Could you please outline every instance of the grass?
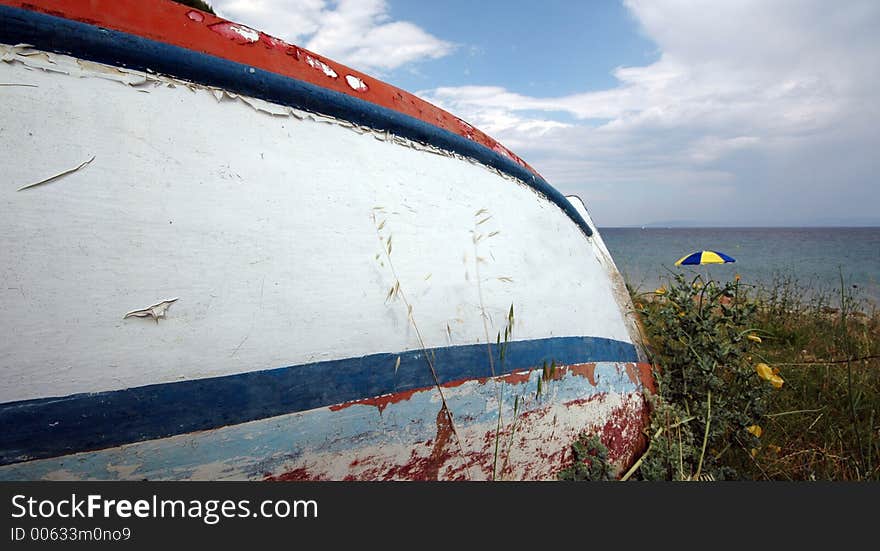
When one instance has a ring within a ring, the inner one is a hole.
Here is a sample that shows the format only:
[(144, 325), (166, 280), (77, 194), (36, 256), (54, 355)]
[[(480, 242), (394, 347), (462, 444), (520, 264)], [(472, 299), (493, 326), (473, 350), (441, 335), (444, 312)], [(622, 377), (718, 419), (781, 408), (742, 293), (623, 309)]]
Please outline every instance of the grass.
[[(441, 412), (444, 416), (454, 436), (460, 455), (460, 461), (467, 462), (452, 412), (449, 408), (440, 382), (435, 369), (433, 353), (428, 350), (415, 316), (412, 305), (402, 287), (392, 259), (393, 245), (393, 235), (382, 233), (387, 221), (384, 206), (375, 206), (372, 211), (371, 216), (382, 252), (377, 254), (375, 258), (384, 269), (386, 262), (394, 283), (390, 288), (386, 297), (386, 301), (399, 300), (406, 309), (408, 322), (415, 331), (419, 345), (425, 359), (441, 402)], [(465, 462), (465, 472), (470, 479), (470, 470)], [(396, 373), (399, 366), (399, 356), (394, 368)]]
[[(507, 348), (514, 328), (514, 305), (510, 305), (506, 318), (506, 326), (503, 332), (498, 331), (493, 349), (489, 331), (490, 316), (484, 304), (480, 265), (488, 261), (480, 255), (479, 244), (499, 234), (499, 231), (483, 231), (480, 227), (492, 218), (487, 209), (479, 209), (474, 215), (474, 228), (471, 232), (474, 249), (474, 269), (480, 314), (483, 324), (490, 374), (495, 381), (497, 390), (498, 414), (495, 433), (491, 480), (502, 480), (508, 465), (519, 420), (518, 416), (521, 396), (515, 396), (512, 417), (508, 425), (504, 426), (502, 413), (503, 409), (504, 381), (497, 379), (495, 356), (497, 351), (499, 370), (503, 371)], [(387, 293), (386, 302), (399, 301), (406, 309), (408, 322), (414, 330), (442, 404), (441, 411), (444, 415), (454, 436), (467, 479), (471, 478), (470, 465), (457, 429), (453, 415), (447, 404), (442, 386), (437, 375), (433, 354), (428, 348), (416, 319), (413, 306), (401, 284), (393, 259), (393, 236), (386, 227), (387, 219), (384, 206), (377, 206), (372, 209), (371, 216), (382, 251), (374, 256), (381, 269), (387, 267), (394, 282)], [(505, 452), (501, 436), (508, 427), (510, 433)], [(506, 283), (513, 280), (508, 277), (495, 277), (486, 280), (495, 279)], [(447, 332), (451, 343), (452, 335), (447, 324)], [(401, 362), (398, 356), (395, 372)], [(470, 276), (466, 273), (465, 277), (469, 282)]]
[(630, 290), (646, 331), (659, 385), (658, 396), (654, 396), (650, 448), (631, 473), (632, 478), (686, 480), (707, 479), (813, 480), (880, 480), (880, 312), (861, 298), (841, 273), (839, 288), (832, 290), (807, 289), (792, 277), (778, 277), (772, 284), (758, 288), (740, 281), (720, 282), (671, 276), (667, 287), (648, 293)]
[(819, 293), (806, 300), (779, 299), (798, 287), (797, 282), (787, 278), (755, 293), (760, 306), (758, 319), (765, 333), (760, 355), (768, 364), (777, 366), (786, 382), (784, 392), (774, 393), (766, 418), (763, 445), (755, 459), (761, 475), (773, 479), (810, 480), (880, 480), (880, 311), (857, 297), (857, 291), (841, 277), (835, 298)]

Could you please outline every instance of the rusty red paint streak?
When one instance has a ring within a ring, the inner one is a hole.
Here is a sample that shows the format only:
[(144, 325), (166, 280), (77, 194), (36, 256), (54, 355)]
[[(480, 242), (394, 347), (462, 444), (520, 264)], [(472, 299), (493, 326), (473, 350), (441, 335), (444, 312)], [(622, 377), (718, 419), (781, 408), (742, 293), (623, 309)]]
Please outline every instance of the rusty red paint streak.
[(531, 376), (533, 369), (518, 371), (495, 377), (486, 377), (471, 379), (465, 379), (448, 382), (441, 385), (444, 388), (452, 388), (460, 386), (468, 382), (474, 382), (483, 385), (492, 380), (495, 379), (499, 380), (511, 385), (517, 385), (528, 382)]
[[(633, 384), (643, 387), (651, 392), (655, 392), (655, 388), (651, 364), (645, 363), (625, 363), (624, 368), (627, 375)], [(598, 380), (595, 375), (596, 363), (589, 363), (587, 364), (576, 364), (560, 368), (570, 372), (575, 375), (586, 377), (592, 386), (597, 386)]]
[[(339, 411), (355, 405), (367, 405), (376, 406), (382, 412), (388, 405), (397, 403), (408, 400), (414, 395), (419, 392), (431, 391), (437, 387), (434, 386), (408, 390), (386, 395), (357, 400), (329, 406), (330, 411)], [(531, 370), (516, 372), (499, 377), (498, 379), (510, 385), (516, 385), (528, 382), (531, 374)], [(464, 379), (445, 383), (440, 386), (445, 389), (458, 387), (468, 382), (476, 382), (480, 384), (484, 384), (492, 379), (492, 377), (487, 377), (476, 379)]]
[(433, 448), (429, 456), (420, 456), (417, 451), (423, 444), (414, 444), (406, 464), (384, 464), (381, 459), (373, 457), (366, 458), (357, 465), (373, 464), (377, 465), (358, 473), (350, 473), (345, 480), (468, 480), (468, 468), (487, 460), (483, 452), (469, 452), (462, 457), (455, 439), (455, 434), (445, 409), (441, 408), (436, 416), (437, 432), (436, 437), (423, 443)]
[(475, 128), (471, 125), (461, 119), (457, 119), (459, 126), (460, 130), (459, 134), (469, 139), (474, 140), (474, 134)]
[(582, 406), (591, 402), (604, 400), (606, 396), (605, 394), (601, 394), (583, 398), (579, 398), (563, 402), (563, 405), (568, 408), (576, 406)]
[[(613, 409), (605, 423), (595, 431), (609, 451), (609, 461), (627, 468), (639, 453), (644, 451), (648, 441), (640, 429), (649, 423), (649, 406), (643, 398), (636, 403), (628, 402)], [(565, 403), (565, 407), (576, 407), (598, 399), (604, 400), (606, 395), (599, 395), (588, 398), (573, 400)], [(566, 460), (570, 464), (571, 459), (569, 455)]]
[(636, 365), (635, 364), (627, 363), (625, 366), (625, 371), (628, 377), (633, 384), (638, 386), (640, 383)]
[(446, 458), (449, 454), (445, 449), (454, 437), (454, 430), (451, 417), (447, 409), (445, 403), (437, 414), (436, 423), (437, 430), (435, 443), (430, 456), (424, 466), (423, 477), (419, 477), (420, 479), (431, 480), (437, 480), (439, 475), (440, 468)]
[(652, 393), (656, 393), (656, 387), (653, 372), (652, 365), (648, 363), (640, 363), (636, 364), (638, 371), (638, 377), (645, 389)]
[[(465, 458), (460, 457), (453, 425), (446, 407), (442, 406), (437, 415), (436, 420), (437, 431), (431, 454), (427, 457), (419, 457), (414, 449), (407, 464), (392, 467), (381, 477), (385, 480), (405, 479), (410, 480), (438, 480), (445, 479), (450, 480), (459, 477), (467, 466), (473, 463), (473, 458), (468, 454)], [(441, 468), (451, 462), (460, 464), (457, 469), (448, 465), (445, 471), (441, 472)]]
[[(369, 405), (376, 406), (381, 413), (389, 405), (408, 400), (418, 392), (430, 391), (437, 387), (424, 387), (391, 394), (352, 401), (329, 406), (330, 411), (339, 411), (355, 405)], [(552, 380), (561, 380), (567, 373), (586, 378), (593, 387), (598, 386), (598, 380), (595, 374), (596, 363), (587, 363), (557, 367)], [(651, 364), (626, 364), (625, 368), (629, 377), (634, 384), (642, 384), (653, 391), (653, 380), (651, 376)], [(495, 379), (511, 385), (517, 385), (526, 383), (530, 380), (533, 370), (526, 370), (503, 375)], [(448, 382), (441, 385), (444, 389), (457, 387), (472, 381), (482, 385), (494, 379), (491, 376), (477, 379), (465, 379)]]
[[(360, 98), (414, 117), (481, 144), (508, 157), (535, 175), (540, 176), (532, 167), (485, 133), (468, 125), (453, 115), (407, 92), (305, 50), (303, 52), (323, 61), (338, 74), (351, 74), (368, 84), (369, 91), (365, 93), (352, 90), (343, 79), (331, 79), (301, 62), (297, 47), (259, 32), (260, 40), (250, 41), (237, 33), (233, 36), (214, 32), (235, 24), (209, 13), (201, 12), (169, 0), (154, 0), (150, 2), (139, 0), (91, 0), (87, 2), (79, 0), (0, 0), (0, 4), (36, 11), (127, 33), (216, 56), (300, 80)], [(264, 48), (254, 47), (257, 42), (263, 43)], [(193, 12), (203, 16), (199, 22)]]
[(524, 161), (514, 154), (508, 149), (499, 143), (495, 142), (492, 148), (497, 152), (512, 160), (521, 166), (530, 170), (532, 170)]
[[(528, 382), (531, 376), (531, 370), (528, 371), (516, 372), (505, 375), (500, 378), (503, 382), (512, 385), (516, 385), (523, 384)], [(486, 378), (484, 379), (480, 379), (480, 383), (484, 384), (492, 378)]]
[(459, 379), (461, 380), (451, 381), (440, 385), (444, 388), (455, 388), (460, 386), (468, 382), (470, 380), (468, 379)]
[[(389, 463), (387, 458), (372, 456), (354, 458), (349, 465), (349, 473), (344, 476), (344, 480), (469, 480), (475, 473), (490, 479), (493, 468), (494, 457), (495, 431), (491, 430), (482, 435), (482, 450), (467, 450), (463, 456), (459, 450), (451, 423), (442, 407), (436, 417), (437, 434), (435, 438), (413, 444), (409, 457), (401, 464)], [(516, 468), (518, 477), (526, 479), (546, 477), (570, 464), (572, 460), (570, 444), (559, 446), (560, 438), (574, 440), (578, 434), (550, 436), (548, 440), (537, 441), (528, 437), (536, 423), (546, 423), (544, 416), (540, 415), (532, 419), (529, 414), (547, 414), (549, 407), (520, 414), (513, 448), (507, 447), (513, 429), (511, 423), (505, 426), (499, 436), (502, 445), (500, 458), (503, 471), (498, 476), (508, 480)], [(648, 423), (648, 406), (644, 400), (627, 403), (614, 409), (604, 424), (584, 429), (596, 431), (609, 451), (609, 459), (624, 470), (645, 450), (647, 442), (640, 429)], [(266, 475), (265, 480), (321, 480), (327, 477), (301, 467), (278, 475)], [(591, 401), (607, 399), (604, 394), (564, 403), (567, 408), (577, 407)], [(510, 453), (528, 453), (534, 458), (525, 463), (507, 461)], [(430, 454), (426, 456), (418, 452), (426, 447), (432, 448)]]
[(306, 468), (298, 468), (278, 475), (268, 475), (264, 477), (264, 481), (298, 481), (321, 480), (327, 480), (326, 478), (320, 475), (311, 474)]
[(567, 367), (568, 371), (575, 375), (587, 378), (590, 384), (595, 387), (598, 383), (595, 374), (596, 363), (585, 363), (583, 364), (575, 364)]
[(614, 409), (601, 430), (601, 439), (609, 451), (609, 460), (625, 465), (629, 465), (637, 454), (644, 449), (645, 441), (644, 437), (638, 428), (643, 426), (644, 413), (648, 405), (642, 400), (638, 405), (626, 404)]
[(429, 390), (435, 387), (427, 387), (429, 388), (414, 389), (386, 395), (358, 400), (335, 405), (329, 406), (330, 411), (337, 411), (345, 409), (354, 405), (368, 405), (377, 407), (381, 414), (388, 405), (408, 400), (415, 394), (422, 391)]

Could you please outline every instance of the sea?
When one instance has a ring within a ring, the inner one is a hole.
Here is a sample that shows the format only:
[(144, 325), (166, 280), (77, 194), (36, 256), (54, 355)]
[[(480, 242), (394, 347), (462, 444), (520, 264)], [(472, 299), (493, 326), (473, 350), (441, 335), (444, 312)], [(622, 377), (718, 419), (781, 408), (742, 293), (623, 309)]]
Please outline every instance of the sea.
[[(741, 282), (767, 288), (784, 281), (795, 284), (806, 295), (822, 294), (833, 299), (840, 296), (842, 281), (845, 290), (868, 307), (880, 305), (880, 227), (740, 228), (717, 227), (709, 228), (608, 228), (598, 229), (618, 268), (631, 286), (648, 292), (663, 284), (674, 273), (697, 274), (723, 281), (741, 275)], [(675, 261), (687, 254), (702, 250), (713, 250), (725, 253), (735, 259), (735, 263), (676, 268)]]

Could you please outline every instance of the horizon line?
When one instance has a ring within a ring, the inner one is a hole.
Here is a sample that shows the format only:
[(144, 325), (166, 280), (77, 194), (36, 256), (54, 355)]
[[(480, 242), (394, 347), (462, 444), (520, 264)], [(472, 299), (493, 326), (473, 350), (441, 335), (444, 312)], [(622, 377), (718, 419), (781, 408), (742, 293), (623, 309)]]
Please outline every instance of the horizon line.
[(775, 225), (773, 226), (763, 225), (667, 225), (647, 224), (641, 225), (637, 224), (619, 225), (603, 225), (597, 224), (597, 228), (616, 229), (705, 229), (719, 228), (742, 229), (801, 229), (808, 228), (819, 229), (828, 228), (851, 229), (861, 228), (872, 229), (880, 229), (880, 224), (860, 225)]

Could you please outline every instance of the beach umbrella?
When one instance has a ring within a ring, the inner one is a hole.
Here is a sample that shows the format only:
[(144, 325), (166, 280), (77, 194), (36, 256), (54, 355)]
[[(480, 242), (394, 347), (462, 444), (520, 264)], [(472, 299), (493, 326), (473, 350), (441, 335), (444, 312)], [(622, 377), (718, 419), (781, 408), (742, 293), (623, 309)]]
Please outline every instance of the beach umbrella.
[(709, 250), (703, 250), (686, 255), (675, 262), (675, 266), (688, 265), (719, 264), (735, 262), (735, 259), (721, 252)]

